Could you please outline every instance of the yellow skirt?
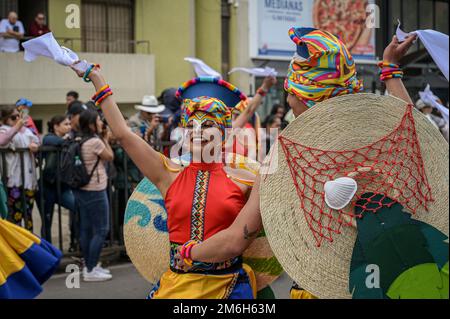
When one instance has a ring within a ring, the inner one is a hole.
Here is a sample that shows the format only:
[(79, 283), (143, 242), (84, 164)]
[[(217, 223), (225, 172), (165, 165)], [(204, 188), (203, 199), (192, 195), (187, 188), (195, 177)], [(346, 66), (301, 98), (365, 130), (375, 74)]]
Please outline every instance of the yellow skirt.
[(290, 293), (291, 297), (291, 299), (319, 299), (305, 290), (292, 288)]
[(215, 275), (192, 273), (176, 273), (170, 270), (163, 274), (158, 285), (152, 290), (147, 299), (256, 299), (256, 278), (252, 269), (247, 265), (243, 264), (242, 269), (233, 273), (221, 275)]

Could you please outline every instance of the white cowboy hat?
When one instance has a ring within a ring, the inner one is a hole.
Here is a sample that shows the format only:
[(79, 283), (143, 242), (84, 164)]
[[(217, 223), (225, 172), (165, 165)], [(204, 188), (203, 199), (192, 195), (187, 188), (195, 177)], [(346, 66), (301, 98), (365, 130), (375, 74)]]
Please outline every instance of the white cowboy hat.
[(141, 111), (149, 113), (160, 113), (165, 110), (165, 106), (158, 103), (158, 101), (156, 97), (152, 95), (148, 96), (144, 96), (142, 100), (142, 104), (140, 105), (135, 105), (135, 109)]

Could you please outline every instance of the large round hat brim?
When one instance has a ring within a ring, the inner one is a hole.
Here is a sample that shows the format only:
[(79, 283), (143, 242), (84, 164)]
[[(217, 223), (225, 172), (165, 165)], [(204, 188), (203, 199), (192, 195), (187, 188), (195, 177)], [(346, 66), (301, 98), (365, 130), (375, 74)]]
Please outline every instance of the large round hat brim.
[[(275, 255), (286, 272), (303, 288), (319, 298), (352, 298), (349, 288), (349, 276), (352, 253), (357, 235), (356, 227), (342, 227), (341, 233), (333, 236), (334, 242), (324, 241), (319, 248), (305, 218), (287, 161), (281, 145), (277, 143), (264, 164), (272, 169), (265, 176), (262, 171), (260, 194), (261, 212), (265, 231)], [(282, 137), (306, 146), (326, 151), (352, 150), (366, 146), (380, 140), (398, 127), (408, 107), (405, 102), (393, 97), (370, 94), (357, 94), (333, 98), (316, 105), (296, 119), (281, 133)], [(420, 112), (412, 110), (425, 170), (434, 200), (430, 203), (428, 211), (418, 210), (412, 217), (430, 225), (448, 236), (449, 194), (449, 149), (447, 143), (440, 133)]]

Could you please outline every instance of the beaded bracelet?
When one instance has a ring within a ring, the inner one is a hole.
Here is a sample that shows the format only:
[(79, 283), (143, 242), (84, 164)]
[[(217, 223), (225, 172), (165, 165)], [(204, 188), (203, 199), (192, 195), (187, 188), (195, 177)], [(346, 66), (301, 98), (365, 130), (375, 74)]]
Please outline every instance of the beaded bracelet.
[(381, 81), (385, 81), (389, 79), (398, 78), (402, 79), (404, 74), (403, 72), (398, 64), (396, 64), (385, 62), (381, 62), (377, 64), (380, 68), (380, 79)]
[(108, 97), (112, 95), (114, 94), (109, 86), (109, 85), (105, 85), (91, 98), (95, 103), (95, 104), (98, 108), (102, 102)]
[(86, 71), (83, 77), (83, 80), (87, 83), (91, 82), (92, 81), (88, 78), (90, 74), (93, 70), (95, 67), (100, 68), (100, 65), (98, 64), (91, 64)]
[(187, 242), (181, 247), (180, 254), (181, 258), (183, 258), (184, 263), (188, 265), (188, 266), (192, 266), (193, 262), (192, 258), (191, 257), (191, 251), (194, 246), (198, 244), (198, 242), (194, 240), (191, 240)]

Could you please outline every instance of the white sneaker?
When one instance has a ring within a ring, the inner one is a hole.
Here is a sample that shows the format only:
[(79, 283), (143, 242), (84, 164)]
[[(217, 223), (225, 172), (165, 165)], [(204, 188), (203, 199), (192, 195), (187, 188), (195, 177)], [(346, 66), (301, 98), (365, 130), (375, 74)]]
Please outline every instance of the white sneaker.
[(82, 275), (84, 276), (88, 273), (87, 269), (88, 268), (84, 266), (82, 269)]
[(108, 274), (102, 273), (94, 269), (90, 272), (88, 272), (83, 276), (83, 280), (87, 282), (100, 282), (110, 280), (112, 279), (112, 275)]
[(105, 268), (103, 268), (101, 267), (101, 263), (98, 263), (96, 267), (94, 267), (94, 271), (95, 270), (102, 273), (107, 274), (111, 274), (110, 270)]

